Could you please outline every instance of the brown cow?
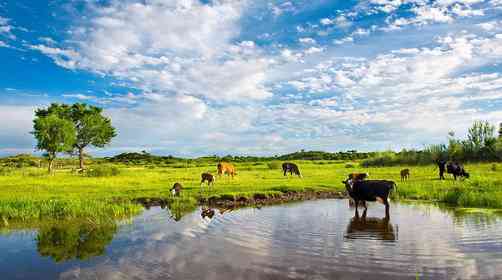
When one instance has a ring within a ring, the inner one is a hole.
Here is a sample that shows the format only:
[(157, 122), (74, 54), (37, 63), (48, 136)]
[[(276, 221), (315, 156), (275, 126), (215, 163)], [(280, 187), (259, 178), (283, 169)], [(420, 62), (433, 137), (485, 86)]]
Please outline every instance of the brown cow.
[(369, 178), (369, 173), (351, 173), (349, 174), (348, 175), (348, 179), (354, 181), (358, 181), (366, 179), (368, 176)]
[(401, 181), (404, 181), (409, 179), (410, 175), (410, 170), (408, 169), (404, 169), (400, 171)]
[(214, 181), (216, 180), (216, 177), (213, 175), (207, 172), (201, 174), (201, 181), (200, 185), (202, 188), (202, 184), (206, 181), (207, 181), (208, 186), (214, 185)]
[(224, 175), (225, 174), (229, 175), (233, 178), (236, 173), (236, 171), (234, 165), (230, 163), (226, 162), (219, 162), (217, 166), (218, 172), (218, 176)]

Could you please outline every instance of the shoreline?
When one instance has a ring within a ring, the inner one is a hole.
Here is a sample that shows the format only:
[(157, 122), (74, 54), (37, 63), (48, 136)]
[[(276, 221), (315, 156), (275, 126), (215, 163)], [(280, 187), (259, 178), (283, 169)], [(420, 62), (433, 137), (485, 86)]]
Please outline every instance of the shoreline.
[[(257, 193), (250, 197), (240, 196), (236, 197), (229, 195), (221, 195), (218, 197), (199, 197), (197, 200), (197, 206), (203, 206), (225, 208), (233, 208), (251, 206), (258, 206), (280, 204), (292, 202), (312, 200), (323, 199), (344, 199), (349, 197), (343, 191), (302, 191), (298, 192), (291, 191), (280, 194), (266, 195), (265, 194)], [(166, 198), (144, 197), (134, 199), (133, 202), (140, 204), (147, 209), (151, 207), (159, 206), (163, 208), (167, 207), (174, 202), (174, 198)]]

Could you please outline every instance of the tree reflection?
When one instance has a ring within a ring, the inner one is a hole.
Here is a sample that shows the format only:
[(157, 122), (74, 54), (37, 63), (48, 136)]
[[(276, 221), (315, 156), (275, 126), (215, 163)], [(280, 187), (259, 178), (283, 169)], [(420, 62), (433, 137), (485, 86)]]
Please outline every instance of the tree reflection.
[(59, 262), (69, 261), (73, 259), (86, 260), (92, 257), (104, 254), (106, 246), (111, 242), (117, 230), (117, 225), (113, 223), (103, 225), (99, 225), (88, 223), (65, 223), (63, 224), (55, 224), (48, 226), (44, 226), (40, 229), (36, 239), (38, 252), (42, 256), (46, 256), (51, 257), (54, 261)]

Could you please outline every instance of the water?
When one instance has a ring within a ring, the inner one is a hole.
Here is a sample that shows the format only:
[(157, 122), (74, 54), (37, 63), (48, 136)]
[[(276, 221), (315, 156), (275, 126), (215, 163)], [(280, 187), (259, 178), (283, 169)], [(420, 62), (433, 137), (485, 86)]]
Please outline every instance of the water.
[(178, 222), (174, 221), (167, 210), (156, 208), (150, 209), (127, 224), (100, 227), (78, 224), (45, 226), (39, 231), (16, 231), (0, 234), (0, 279), (257, 279), (417, 279), (502, 279), (502, 218), (482, 213), (471, 214), (438, 208), (431, 205), (391, 204), (391, 221), (384, 220), (384, 206), (377, 204), (370, 205), (365, 221), (356, 219), (346, 200), (320, 200), (256, 209), (251, 208), (222, 213), (217, 210), (213, 217), (201, 218), (201, 209), (185, 216)]

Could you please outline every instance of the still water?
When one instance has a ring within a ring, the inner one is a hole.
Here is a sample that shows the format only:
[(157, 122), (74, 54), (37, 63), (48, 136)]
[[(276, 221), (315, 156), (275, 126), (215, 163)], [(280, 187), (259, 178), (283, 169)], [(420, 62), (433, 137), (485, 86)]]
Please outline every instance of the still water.
[(60, 225), (46, 225), (37, 230), (0, 232), (0, 279), (257, 279), (488, 279), (502, 279), (502, 218), (488, 214), (459, 212), (451, 209), (440, 209), (433, 205), (392, 203), (390, 221), (384, 220), (384, 206), (376, 204), (370, 206), (365, 220), (355, 218), (353, 209), (349, 209), (347, 200), (319, 200), (285, 205), (242, 209), (221, 213), (217, 209), (212, 217), (201, 217), (202, 208), (175, 221), (167, 209), (151, 208), (130, 222), (118, 225), (98, 226), (86, 224)]

